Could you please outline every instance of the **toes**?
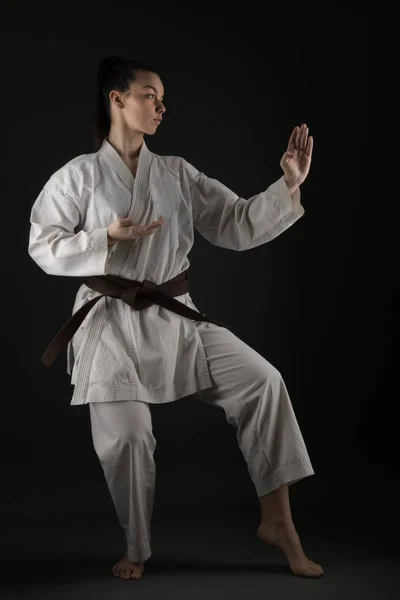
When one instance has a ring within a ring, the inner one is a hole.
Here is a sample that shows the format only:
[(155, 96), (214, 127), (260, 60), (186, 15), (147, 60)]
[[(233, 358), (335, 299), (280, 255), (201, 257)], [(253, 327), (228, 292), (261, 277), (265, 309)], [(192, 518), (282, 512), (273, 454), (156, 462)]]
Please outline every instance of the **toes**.
[(314, 571), (315, 571), (320, 574), (323, 574), (324, 572), (321, 566), (317, 564), (313, 563), (312, 567)]
[(116, 570), (116, 576), (123, 579), (128, 579), (129, 577), (130, 571), (129, 571), (126, 569), (120, 568)]
[(139, 571), (132, 571), (131, 575), (130, 576), (131, 579), (140, 579), (141, 576)]
[(321, 568), (313, 567), (312, 570), (312, 575), (318, 577), (323, 574), (323, 572)]
[(140, 566), (138, 565), (139, 566), (135, 566), (132, 571), (130, 577), (132, 579), (140, 579), (142, 574)]
[(304, 568), (301, 572), (300, 570), (300, 575), (307, 577), (309, 577), (316, 578), (320, 576), (320, 573), (312, 567), (308, 567), (310, 568)]
[(304, 564), (300, 566), (293, 568), (292, 569), (295, 575), (299, 575), (305, 577), (311, 577), (315, 578), (320, 577), (323, 573), (323, 572), (322, 568), (314, 563), (310, 563), (312, 564)]
[(142, 575), (142, 571), (139, 565), (132, 567), (127, 568), (123, 568), (117, 563), (112, 569), (114, 576), (123, 579), (140, 579)]

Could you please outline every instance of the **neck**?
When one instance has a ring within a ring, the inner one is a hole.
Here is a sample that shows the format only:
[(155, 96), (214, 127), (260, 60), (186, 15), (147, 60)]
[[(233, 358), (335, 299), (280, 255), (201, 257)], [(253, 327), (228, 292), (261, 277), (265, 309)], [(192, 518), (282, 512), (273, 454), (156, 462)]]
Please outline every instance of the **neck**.
[(117, 151), (129, 168), (138, 160), (141, 147), (143, 143), (143, 133), (125, 130), (111, 126), (110, 131), (107, 137), (109, 142)]

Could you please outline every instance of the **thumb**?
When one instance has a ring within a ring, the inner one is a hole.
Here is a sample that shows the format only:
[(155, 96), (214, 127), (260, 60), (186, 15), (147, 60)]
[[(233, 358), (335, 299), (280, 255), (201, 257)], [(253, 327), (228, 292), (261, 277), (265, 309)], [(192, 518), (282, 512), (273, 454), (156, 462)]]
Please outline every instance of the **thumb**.
[(121, 218), (119, 219), (121, 226), (125, 226), (133, 224), (133, 220), (130, 218)]
[(281, 168), (283, 168), (283, 169), (288, 166), (293, 157), (294, 156), (289, 153), (285, 152), (281, 159), (280, 164)]
[(286, 152), (285, 153), (283, 157), (284, 162), (288, 163), (294, 156), (292, 153)]

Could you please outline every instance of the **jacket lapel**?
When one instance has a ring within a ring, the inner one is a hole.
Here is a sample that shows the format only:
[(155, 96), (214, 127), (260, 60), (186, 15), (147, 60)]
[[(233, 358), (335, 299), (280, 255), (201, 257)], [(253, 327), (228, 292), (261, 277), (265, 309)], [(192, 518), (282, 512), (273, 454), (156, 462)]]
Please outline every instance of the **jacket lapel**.
[(133, 222), (139, 224), (143, 218), (147, 208), (148, 208), (146, 200), (148, 196), (150, 174), (150, 170), (152, 155), (148, 149), (144, 141), (143, 142), (139, 156), (134, 187), (132, 197), (131, 204), (129, 210), (129, 216), (132, 218)]
[(114, 172), (118, 175), (122, 182), (131, 193), (134, 184), (135, 178), (115, 148), (108, 142), (107, 138), (105, 138), (99, 152), (106, 160), (109, 164)]
[(110, 144), (106, 137), (99, 151), (104, 157), (110, 165), (113, 170), (120, 178), (125, 187), (129, 190), (132, 195), (127, 217), (129, 215), (135, 223), (139, 224), (145, 213), (147, 206), (146, 199), (148, 195), (152, 154), (148, 149), (145, 142), (143, 140), (139, 155), (136, 175), (135, 179), (131, 172), (115, 148)]

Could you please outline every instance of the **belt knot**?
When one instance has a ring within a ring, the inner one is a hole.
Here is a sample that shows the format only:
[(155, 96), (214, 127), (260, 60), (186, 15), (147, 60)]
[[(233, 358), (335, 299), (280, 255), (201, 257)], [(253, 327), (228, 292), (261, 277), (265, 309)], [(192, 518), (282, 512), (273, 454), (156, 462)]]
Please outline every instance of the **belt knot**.
[(136, 310), (140, 310), (146, 308), (150, 306), (155, 303), (144, 297), (147, 293), (152, 291), (158, 287), (157, 284), (147, 280), (143, 280), (139, 285), (133, 286), (123, 290), (121, 294), (121, 299), (127, 304)]

